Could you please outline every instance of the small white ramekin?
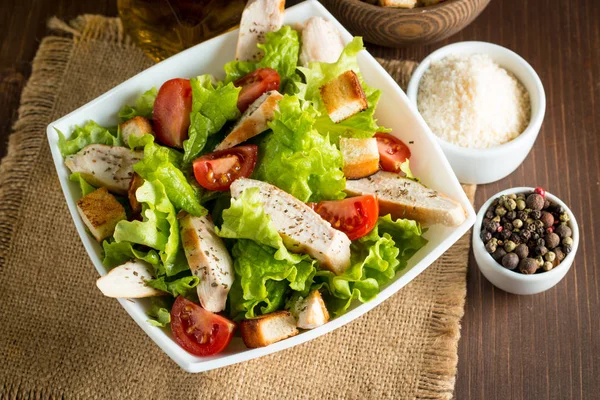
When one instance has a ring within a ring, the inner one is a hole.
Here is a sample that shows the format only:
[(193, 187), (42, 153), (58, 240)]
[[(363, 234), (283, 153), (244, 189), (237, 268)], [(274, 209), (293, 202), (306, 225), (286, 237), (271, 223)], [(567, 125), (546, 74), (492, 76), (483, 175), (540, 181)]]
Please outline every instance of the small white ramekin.
[(579, 238), (578, 224), (571, 210), (559, 198), (547, 192), (545, 197), (552, 202), (561, 206), (570, 217), (569, 226), (572, 231), (573, 246), (571, 252), (564, 258), (562, 262), (550, 271), (528, 275), (506, 269), (500, 264), (486, 251), (485, 246), (480, 237), (481, 227), (485, 213), (495, 199), (502, 195), (525, 193), (532, 193), (535, 188), (525, 187), (517, 187), (500, 192), (491, 197), (479, 210), (473, 230), (472, 245), (475, 258), (481, 273), (495, 286), (507, 292), (520, 295), (528, 295), (542, 292), (556, 285), (568, 272), (573, 262), (578, 248)]
[(525, 131), (516, 138), (502, 145), (486, 149), (479, 149), (465, 148), (436, 137), (460, 182), (464, 183), (481, 184), (489, 183), (502, 179), (514, 171), (524, 160), (530, 151), (537, 137), (545, 114), (546, 102), (544, 89), (541, 81), (534, 69), (521, 57), (512, 51), (492, 43), (471, 41), (452, 44), (441, 48), (424, 59), (412, 75), (407, 91), (407, 95), (418, 108), (418, 89), (421, 78), (433, 61), (437, 61), (450, 55), (463, 54), (486, 54), (501, 67), (514, 74), (529, 92), (531, 104), (531, 120)]

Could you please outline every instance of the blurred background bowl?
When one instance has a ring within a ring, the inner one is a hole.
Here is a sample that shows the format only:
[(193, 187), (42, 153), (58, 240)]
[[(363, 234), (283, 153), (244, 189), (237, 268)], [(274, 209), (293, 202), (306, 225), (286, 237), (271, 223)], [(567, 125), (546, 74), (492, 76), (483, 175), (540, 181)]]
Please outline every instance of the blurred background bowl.
[(483, 10), (491, 0), (447, 0), (436, 5), (411, 9), (390, 8), (371, 4), (358, 0), (320, 0), (339, 21), (354, 35), (361, 36), (368, 42), (387, 47), (402, 47), (415, 44), (430, 44), (444, 39), (460, 31), (473, 21)]

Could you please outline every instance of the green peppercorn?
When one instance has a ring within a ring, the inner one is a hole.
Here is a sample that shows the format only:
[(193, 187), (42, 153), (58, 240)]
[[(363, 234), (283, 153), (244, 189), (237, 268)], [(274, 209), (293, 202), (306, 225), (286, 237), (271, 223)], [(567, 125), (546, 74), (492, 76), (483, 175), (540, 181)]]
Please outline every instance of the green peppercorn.
[(538, 266), (538, 267), (542, 267), (545, 261), (541, 255), (538, 255), (538, 256), (534, 258)]
[(513, 227), (519, 229), (523, 226), (523, 221), (519, 219), (516, 219), (512, 221)]
[(574, 241), (573, 240), (571, 237), (566, 237), (562, 240), (562, 244), (565, 246), (572, 246)]
[(506, 208), (502, 206), (500, 206), (496, 208), (495, 213), (499, 216), (501, 217), (505, 215), (507, 212)]
[(502, 265), (506, 268), (510, 270), (514, 270), (519, 264), (519, 259), (517, 255), (513, 253), (509, 253), (505, 255), (504, 255), (501, 261)]
[(505, 251), (509, 253), (513, 251), (517, 246), (513, 241), (509, 240), (505, 242), (504, 247)]
[(500, 223), (501, 219), (501, 217), (497, 215), (498, 216), (496, 216), (491, 220), (494, 222)]
[(538, 268), (538, 264), (537, 264), (536, 260), (535, 260), (531, 258), (525, 258), (520, 261), (519, 266), (519, 271), (524, 274), (531, 274), (535, 273)]
[(497, 248), (497, 242), (493, 241), (495, 240), (493, 239), (489, 241), (488, 241), (485, 246), (487, 252), (491, 254), (495, 252)]
[(526, 198), (525, 194), (521, 193), (517, 195), (517, 199), (521, 199), (525, 200)]
[(525, 244), (519, 244), (514, 250), (514, 252), (520, 259), (524, 259), (528, 257), (529, 251), (529, 249), (527, 245)]
[(524, 210), (526, 207), (526, 203), (524, 199), (520, 198), (516, 201), (516, 206), (518, 210)]
[(570, 219), (569, 215), (567, 213), (564, 213), (560, 214), (559, 220), (562, 222), (568, 222)]
[(508, 197), (506, 198), (515, 200), (517, 199), (517, 195), (513, 193), (514, 194), (510, 194), (506, 196)]
[(552, 270), (554, 266), (552, 262), (546, 261), (543, 266), (543, 270), (547, 272), (548, 271)]
[(549, 251), (545, 254), (544, 258), (546, 261), (553, 262), (556, 258), (556, 254), (554, 252), (550, 251)]
[(516, 201), (513, 199), (508, 199), (505, 204), (505, 206), (508, 210), (512, 211), (516, 209), (517, 208)]

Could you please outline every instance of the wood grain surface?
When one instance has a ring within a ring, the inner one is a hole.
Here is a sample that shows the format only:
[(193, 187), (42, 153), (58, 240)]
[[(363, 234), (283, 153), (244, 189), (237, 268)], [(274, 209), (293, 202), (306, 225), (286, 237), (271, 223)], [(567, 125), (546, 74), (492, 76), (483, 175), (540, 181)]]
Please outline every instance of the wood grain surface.
[[(467, 305), (459, 348), (459, 369), (455, 393), (457, 399), (600, 399), (600, 230), (600, 132), (600, 1), (595, 0), (493, 0), (480, 17), (459, 34), (433, 46), (423, 46), (392, 50), (369, 45), (369, 49), (375, 56), (419, 60), (444, 44), (467, 40), (489, 41), (510, 48), (523, 56), (537, 70), (545, 87), (547, 98), (546, 117), (534, 149), (520, 168), (503, 181), (479, 187), (476, 200), (477, 209), (489, 196), (503, 189), (515, 186), (542, 186), (564, 200), (577, 216), (582, 235), (580, 246), (573, 268), (557, 286), (542, 294), (531, 296), (514, 296), (494, 288), (479, 272), (472, 258), (469, 267)], [(116, 14), (116, 0), (47, 1), (21, 0), (2, 0), (0, 18), (2, 33), (0, 57), (0, 154), (5, 154), (7, 138), (18, 107), (19, 94), (30, 72), (30, 64), (41, 38), (47, 34), (46, 20), (53, 15), (68, 19), (82, 13)]]
[(353, 33), (364, 37), (366, 41), (386, 47), (400, 47), (408, 45), (427, 44), (442, 40), (458, 32), (475, 19), (488, 4), (490, 0), (451, 0), (432, 6), (407, 9), (388, 7), (383, 7), (358, 0), (321, 0), (337, 19)]

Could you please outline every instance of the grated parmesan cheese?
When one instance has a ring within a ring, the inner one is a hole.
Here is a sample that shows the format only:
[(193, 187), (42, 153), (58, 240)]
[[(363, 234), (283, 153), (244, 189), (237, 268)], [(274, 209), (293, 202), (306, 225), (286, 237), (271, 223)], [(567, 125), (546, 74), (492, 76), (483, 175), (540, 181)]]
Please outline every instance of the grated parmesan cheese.
[(418, 95), (418, 108), (424, 119), (435, 134), (445, 140), (462, 147), (473, 148), (488, 148), (503, 144), (515, 138), (525, 130), (530, 120), (531, 108), (529, 94), (523, 86), (513, 75), (497, 65), (490, 57), (484, 54), (463, 56), (453, 55), (432, 63), (421, 79)]

